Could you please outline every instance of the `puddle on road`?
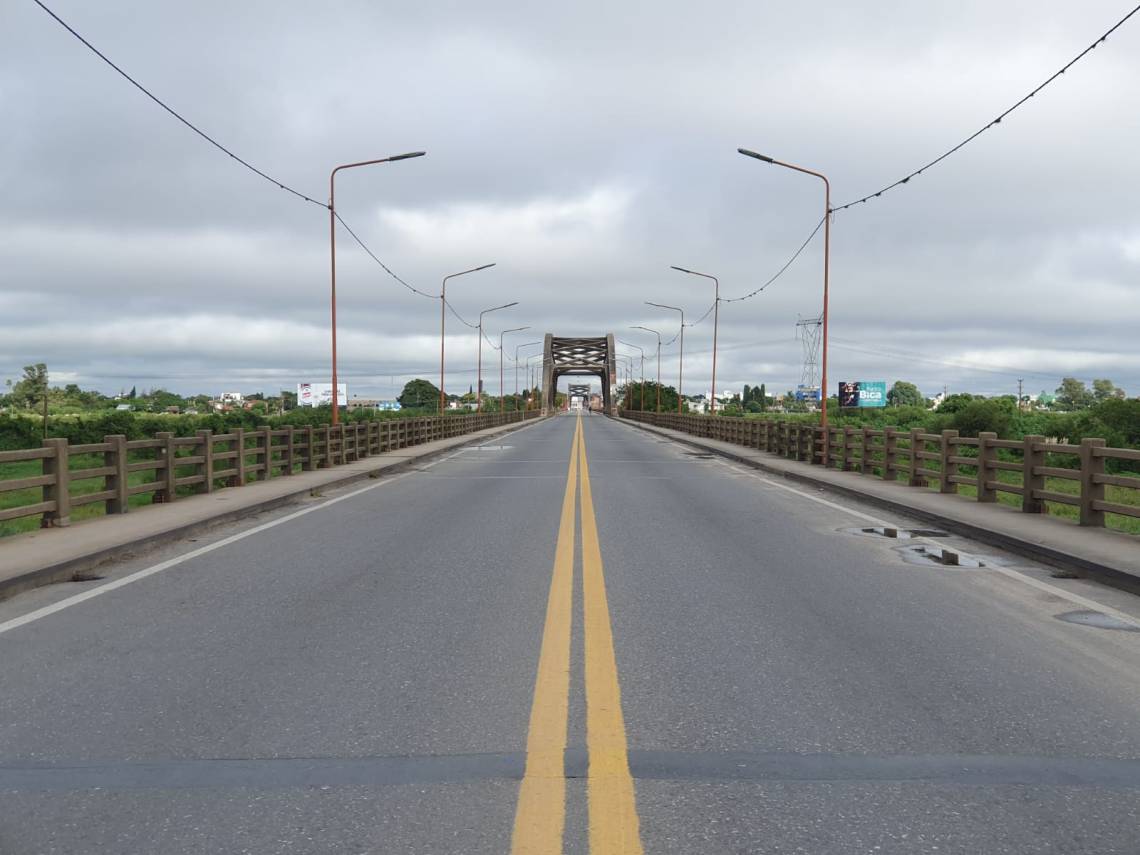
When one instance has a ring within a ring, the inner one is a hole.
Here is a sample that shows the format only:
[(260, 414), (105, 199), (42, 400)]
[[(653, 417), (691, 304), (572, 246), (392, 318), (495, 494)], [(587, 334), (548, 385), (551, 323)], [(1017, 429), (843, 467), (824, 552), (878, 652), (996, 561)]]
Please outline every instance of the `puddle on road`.
[(917, 564), (928, 566), (933, 564), (952, 569), (979, 569), (987, 566), (984, 562), (972, 556), (952, 550), (929, 546), (919, 545), (914, 545), (901, 548), (899, 552), (908, 563)]
[(1140, 632), (1140, 626), (1119, 619), (1101, 612), (1090, 610), (1077, 610), (1054, 615), (1056, 619), (1065, 622), (1094, 628), (1132, 632)]
[(874, 527), (856, 527), (839, 529), (844, 533), (875, 536), (901, 540), (906, 540), (914, 538), (938, 538), (950, 536), (948, 532), (931, 529), (906, 529), (891, 527), (878, 526)]

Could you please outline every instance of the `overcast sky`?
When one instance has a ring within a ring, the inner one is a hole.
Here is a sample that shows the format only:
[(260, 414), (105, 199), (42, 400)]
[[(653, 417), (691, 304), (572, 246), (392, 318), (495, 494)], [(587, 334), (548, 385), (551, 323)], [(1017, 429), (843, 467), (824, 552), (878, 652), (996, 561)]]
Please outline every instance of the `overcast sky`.
[[(647, 300), (681, 306), (692, 321), (712, 305), (712, 283), (669, 270), (673, 264), (719, 275), (723, 298), (749, 293), (781, 266), (823, 215), (821, 181), (737, 155), (739, 145), (828, 173), (836, 205), (871, 192), (916, 168), (996, 116), (1123, 17), (1131, 0), (811, 3), (580, 0), (576, 3), (470, 2), (143, 2), (51, 0), (50, 7), (156, 95), (252, 164), (324, 203), (332, 166), (415, 149), (427, 157), (339, 174), (337, 210), (386, 264), (415, 286), (436, 294), (444, 274), (493, 261), (497, 267), (450, 282), (449, 299), (463, 316), (516, 299), (518, 307), (487, 316), (488, 333), (529, 324), (531, 331), (507, 335), (508, 351), (544, 335), (615, 335), (654, 352), (655, 338), (627, 327), (640, 323), (674, 336), (677, 314), (642, 305)], [(24, 364), (46, 361), (54, 381), (106, 391), (161, 386), (180, 392), (275, 391), (329, 378), (328, 215), (236, 165), (139, 93), (29, 0), (3, 0), (0, 23), (0, 377), (16, 378)], [(1140, 19), (1139, 15), (1044, 92), (942, 165), (875, 201), (833, 216), (830, 386), (841, 380), (911, 380), (929, 395), (941, 390), (999, 393), (1053, 391), (1062, 376), (1107, 377), (1140, 394), (1137, 324), (1140, 319)], [(340, 373), (353, 395), (393, 395), (414, 375), (438, 381), (439, 302), (414, 295), (390, 278), (341, 232), (338, 243)], [(822, 232), (781, 279), (752, 300), (721, 304), (717, 386), (759, 384), (780, 393), (800, 382), (803, 356), (794, 323), (822, 311)], [(448, 392), (464, 392), (474, 379), (476, 335), (448, 315)], [(709, 388), (712, 316), (685, 334), (685, 392)], [(662, 380), (676, 384), (677, 343), (662, 351)], [(484, 347), (488, 392), (498, 392), (497, 354)]]

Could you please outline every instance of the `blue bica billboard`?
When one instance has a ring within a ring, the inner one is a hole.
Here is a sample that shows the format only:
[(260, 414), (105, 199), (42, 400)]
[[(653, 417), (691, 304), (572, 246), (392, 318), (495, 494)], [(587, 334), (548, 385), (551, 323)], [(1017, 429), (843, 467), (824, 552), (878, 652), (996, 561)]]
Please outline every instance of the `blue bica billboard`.
[(887, 385), (885, 381), (854, 381), (852, 382), (840, 382), (838, 394), (839, 406), (852, 408), (885, 407), (887, 402)]

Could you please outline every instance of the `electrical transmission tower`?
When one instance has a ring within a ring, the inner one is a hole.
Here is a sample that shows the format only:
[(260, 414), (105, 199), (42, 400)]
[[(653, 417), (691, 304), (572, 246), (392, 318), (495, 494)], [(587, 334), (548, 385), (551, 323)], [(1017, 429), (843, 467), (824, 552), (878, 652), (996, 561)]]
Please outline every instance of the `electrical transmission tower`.
[(822, 316), (806, 319), (800, 317), (796, 324), (796, 337), (803, 343), (803, 365), (800, 384), (811, 389), (818, 388), (819, 364), (819, 358), (822, 330)]

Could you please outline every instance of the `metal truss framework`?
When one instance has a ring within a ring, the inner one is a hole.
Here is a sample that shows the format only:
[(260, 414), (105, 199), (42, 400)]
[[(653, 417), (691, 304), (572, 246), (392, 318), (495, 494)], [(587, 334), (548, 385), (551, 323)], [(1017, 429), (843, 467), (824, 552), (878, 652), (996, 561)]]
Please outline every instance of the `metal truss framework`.
[(614, 413), (611, 389), (616, 383), (616, 360), (613, 334), (597, 337), (572, 338), (555, 336), (549, 333), (545, 335), (543, 401), (543, 411), (545, 415), (553, 411), (557, 381), (562, 376), (596, 376), (601, 380), (604, 411), (608, 413)]

